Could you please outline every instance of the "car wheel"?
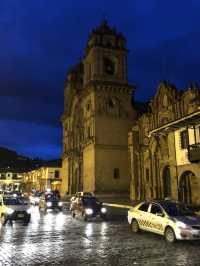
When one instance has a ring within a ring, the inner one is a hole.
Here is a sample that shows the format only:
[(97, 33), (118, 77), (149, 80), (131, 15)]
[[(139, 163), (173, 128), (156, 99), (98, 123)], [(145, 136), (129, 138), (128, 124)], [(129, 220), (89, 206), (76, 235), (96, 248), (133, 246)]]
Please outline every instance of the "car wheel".
[(10, 218), (8, 221), (8, 222), (10, 226), (13, 226), (13, 222)]
[(176, 237), (174, 231), (171, 227), (167, 227), (165, 231), (165, 239), (170, 243), (172, 243), (176, 241)]
[(135, 233), (138, 233), (140, 230), (139, 225), (136, 219), (133, 219), (131, 223), (131, 231)]
[(107, 220), (107, 215), (102, 215), (100, 216), (103, 220)]
[(82, 216), (85, 222), (86, 220), (87, 222), (87, 216), (85, 212), (84, 213), (83, 211)]
[(1, 214), (1, 224), (4, 225), (6, 224), (6, 219), (5, 214)]

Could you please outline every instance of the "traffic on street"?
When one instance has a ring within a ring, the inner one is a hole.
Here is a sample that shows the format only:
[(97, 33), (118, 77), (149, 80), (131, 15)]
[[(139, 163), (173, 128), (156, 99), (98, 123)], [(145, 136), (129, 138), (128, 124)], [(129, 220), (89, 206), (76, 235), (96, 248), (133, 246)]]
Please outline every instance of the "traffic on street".
[(128, 209), (119, 209), (108, 206), (106, 207), (108, 214), (106, 221), (99, 216), (86, 220), (84, 216), (79, 215), (73, 216), (70, 210), (70, 205), (65, 202), (62, 210), (56, 209), (39, 210), (39, 206), (31, 205), (30, 209), (31, 217), (30, 222), (26, 224), (19, 221), (15, 221), (11, 224), (7, 223), (6, 225), (1, 224), (0, 261), (0, 265), (99, 265), (188, 265), (199, 265), (199, 251), (200, 243), (198, 240), (194, 241), (180, 241), (172, 244), (167, 242), (163, 236), (143, 231), (137, 234), (132, 231), (128, 223), (127, 218)]

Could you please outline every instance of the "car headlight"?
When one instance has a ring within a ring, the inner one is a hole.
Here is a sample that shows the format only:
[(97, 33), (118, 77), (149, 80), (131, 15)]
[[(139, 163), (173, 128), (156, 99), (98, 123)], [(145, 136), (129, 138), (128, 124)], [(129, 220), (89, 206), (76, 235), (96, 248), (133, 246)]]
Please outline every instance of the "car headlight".
[(27, 213), (30, 214), (31, 213), (31, 209), (29, 209), (31, 208), (27, 209)]
[(180, 221), (177, 221), (176, 224), (177, 227), (182, 229), (186, 229), (190, 227), (186, 224)]
[(89, 208), (85, 210), (85, 212), (87, 215), (91, 215), (93, 212), (93, 210)]
[(101, 212), (104, 213), (108, 212), (107, 211), (107, 210), (104, 206), (102, 209), (101, 207)]
[(63, 206), (63, 202), (58, 202), (58, 206), (60, 207)]
[(11, 215), (14, 211), (13, 209), (9, 208), (6, 209), (7, 214)]
[(51, 202), (47, 202), (47, 207), (51, 207), (52, 205), (52, 203)]

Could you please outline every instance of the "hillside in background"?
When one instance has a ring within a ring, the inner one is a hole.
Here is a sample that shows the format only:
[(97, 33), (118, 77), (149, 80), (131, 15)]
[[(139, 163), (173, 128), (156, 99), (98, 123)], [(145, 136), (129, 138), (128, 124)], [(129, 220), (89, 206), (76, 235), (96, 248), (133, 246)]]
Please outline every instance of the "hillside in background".
[(0, 169), (3, 170), (7, 170), (19, 172), (24, 172), (32, 170), (42, 166), (61, 166), (61, 160), (59, 159), (48, 161), (37, 158), (33, 159), (17, 154), (17, 152), (3, 147), (0, 147)]

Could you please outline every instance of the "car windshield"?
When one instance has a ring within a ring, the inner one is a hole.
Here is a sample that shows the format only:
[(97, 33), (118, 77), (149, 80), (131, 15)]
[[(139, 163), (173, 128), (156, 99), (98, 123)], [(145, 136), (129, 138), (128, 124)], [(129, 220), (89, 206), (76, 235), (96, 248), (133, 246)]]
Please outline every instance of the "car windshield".
[(58, 201), (59, 199), (56, 195), (52, 194), (49, 194), (45, 196), (45, 199), (48, 201)]
[(90, 205), (88, 206), (94, 205), (99, 202), (98, 201), (95, 197), (83, 197), (83, 204), (88, 205), (86, 206)]
[(24, 204), (23, 200), (22, 200), (18, 198), (4, 198), (4, 204), (7, 205), (24, 205)]
[(195, 213), (188, 209), (185, 205), (178, 203), (167, 202), (162, 204), (161, 204), (167, 213), (168, 215), (173, 216), (182, 216), (193, 215), (194, 217)]
[(41, 195), (41, 193), (40, 192), (36, 192), (34, 195), (34, 197), (40, 197)]

